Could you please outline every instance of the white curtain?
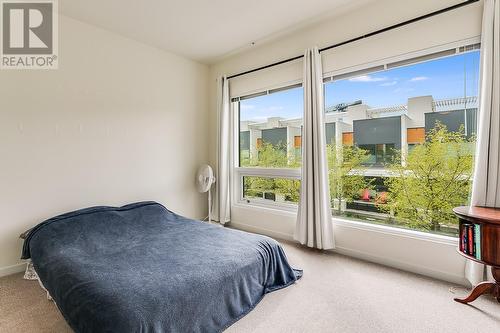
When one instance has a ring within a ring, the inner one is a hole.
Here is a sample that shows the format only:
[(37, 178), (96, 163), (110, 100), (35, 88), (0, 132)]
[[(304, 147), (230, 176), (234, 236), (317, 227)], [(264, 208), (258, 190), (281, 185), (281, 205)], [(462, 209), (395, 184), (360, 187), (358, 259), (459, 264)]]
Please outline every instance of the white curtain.
[(225, 76), (220, 78), (216, 81), (218, 85), (217, 98), (218, 127), (217, 157), (218, 161), (216, 185), (217, 183), (217, 198), (216, 196), (218, 220), (222, 225), (230, 221), (230, 141), (230, 123), (231, 119), (230, 114), (230, 105), (229, 82)]
[(321, 58), (318, 48), (307, 49), (304, 58), (304, 76), (303, 80), (304, 94), (304, 112), (302, 140), (302, 176), (299, 207), (294, 238), (302, 244), (311, 247), (321, 249), (331, 249), (335, 247), (330, 204), (330, 196), (328, 182), (328, 169), (326, 153), (326, 143), (324, 121), (324, 104), (322, 68)]
[[(480, 82), (480, 96), (478, 136), (476, 151), (475, 168), (471, 202), (472, 206), (500, 207), (500, 78), (500, 51), (499, 47), (500, 35), (500, 0), (485, 0), (482, 27)], [(466, 265), (466, 276), (473, 286), (484, 280), (486, 271), (484, 266), (468, 260)]]

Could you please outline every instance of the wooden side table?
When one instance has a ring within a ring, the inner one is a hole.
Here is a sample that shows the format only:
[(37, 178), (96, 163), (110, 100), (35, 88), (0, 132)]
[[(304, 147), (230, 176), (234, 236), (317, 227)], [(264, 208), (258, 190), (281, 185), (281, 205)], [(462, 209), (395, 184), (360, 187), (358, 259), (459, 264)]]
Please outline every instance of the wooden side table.
[(492, 294), (500, 303), (500, 209), (492, 208), (465, 206), (454, 208), (454, 212), (459, 218), (460, 235), (469, 230), (468, 228), (479, 225), (480, 231), (477, 236), (478, 255), (476, 256), (464, 252), (464, 245), (462, 239), (460, 239), (459, 253), (468, 259), (490, 266), (495, 282), (483, 282), (477, 285), (472, 291), (469, 296), (463, 299), (455, 298), (454, 300), (463, 304), (467, 304), (475, 300), (480, 296), (484, 294)]

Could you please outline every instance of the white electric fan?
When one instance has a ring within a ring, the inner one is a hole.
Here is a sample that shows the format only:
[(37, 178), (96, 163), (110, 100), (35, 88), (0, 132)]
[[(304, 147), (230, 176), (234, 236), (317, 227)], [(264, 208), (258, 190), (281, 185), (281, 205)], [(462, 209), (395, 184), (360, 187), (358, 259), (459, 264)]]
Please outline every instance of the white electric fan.
[(211, 195), (211, 186), (215, 183), (216, 179), (213, 172), (212, 168), (208, 165), (202, 165), (198, 170), (196, 180), (199, 193), (204, 193), (208, 191), (208, 222), (211, 223), (212, 200)]

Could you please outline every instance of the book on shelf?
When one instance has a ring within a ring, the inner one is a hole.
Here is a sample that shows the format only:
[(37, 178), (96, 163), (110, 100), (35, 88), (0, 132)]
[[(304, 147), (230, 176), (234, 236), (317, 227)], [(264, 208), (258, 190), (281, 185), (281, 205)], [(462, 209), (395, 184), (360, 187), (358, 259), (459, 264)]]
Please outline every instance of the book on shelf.
[(475, 251), (475, 255), (476, 259), (481, 260), (481, 225), (479, 224), (474, 224), (474, 237)]
[(463, 225), (460, 231), (460, 246), (462, 252), (479, 260), (481, 260), (481, 224), (464, 224)]
[(472, 225), (469, 225), (468, 228), (468, 254), (474, 256), (474, 229)]
[(467, 226), (464, 224), (460, 229), (460, 251), (467, 254), (467, 248), (466, 244), (468, 243), (467, 240)]

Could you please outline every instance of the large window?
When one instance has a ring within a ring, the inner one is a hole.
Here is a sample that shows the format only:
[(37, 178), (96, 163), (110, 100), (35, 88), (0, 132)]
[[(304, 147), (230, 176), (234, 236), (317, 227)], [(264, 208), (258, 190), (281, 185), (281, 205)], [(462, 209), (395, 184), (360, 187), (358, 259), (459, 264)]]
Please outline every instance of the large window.
[[(452, 212), (453, 207), (468, 203), (471, 184), (478, 110), (479, 46), (472, 45), (415, 58), (381, 65), (352, 73), (342, 73), (325, 78), (325, 123), (332, 215), (362, 222), (382, 224), (453, 236), (458, 235), (457, 221)], [(239, 130), (238, 165), (236, 173), (238, 180), (240, 202), (272, 205), (276, 207), (296, 207), (299, 197), (302, 135), (303, 91), (300, 85), (236, 99), (235, 105), (239, 110), (238, 126)]]
[(367, 72), (350, 77), (346, 75), (325, 83), (326, 119), (340, 131), (336, 136), (350, 139), (328, 145), (330, 184), (333, 215), (365, 222), (386, 224), (450, 235), (458, 235), (457, 221), (452, 212), (452, 207), (467, 204), (471, 185), (477, 113), (479, 58), (479, 50), (469, 51), (423, 61), (406, 62), (403, 67), (387, 65), (375, 72)]
[(243, 97), (239, 102), (239, 134), (240, 138), (239, 161), (240, 167), (288, 168), (300, 168), (301, 148), (301, 136), (303, 105), (303, 93), (301, 85), (288, 89), (273, 91), (267, 91), (256, 96)]
[(272, 90), (240, 98), (235, 105), (239, 108), (238, 125), (239, 129), (238, 170), (245, 170), (239, 176), (241, 191), (241, 200), (261, 204), (271, 204), (277, 206), (287, 206), (297, 204), (300, 186), (301, 147), (302, 139), (303, 90), (300, 84), (287, 88)]

